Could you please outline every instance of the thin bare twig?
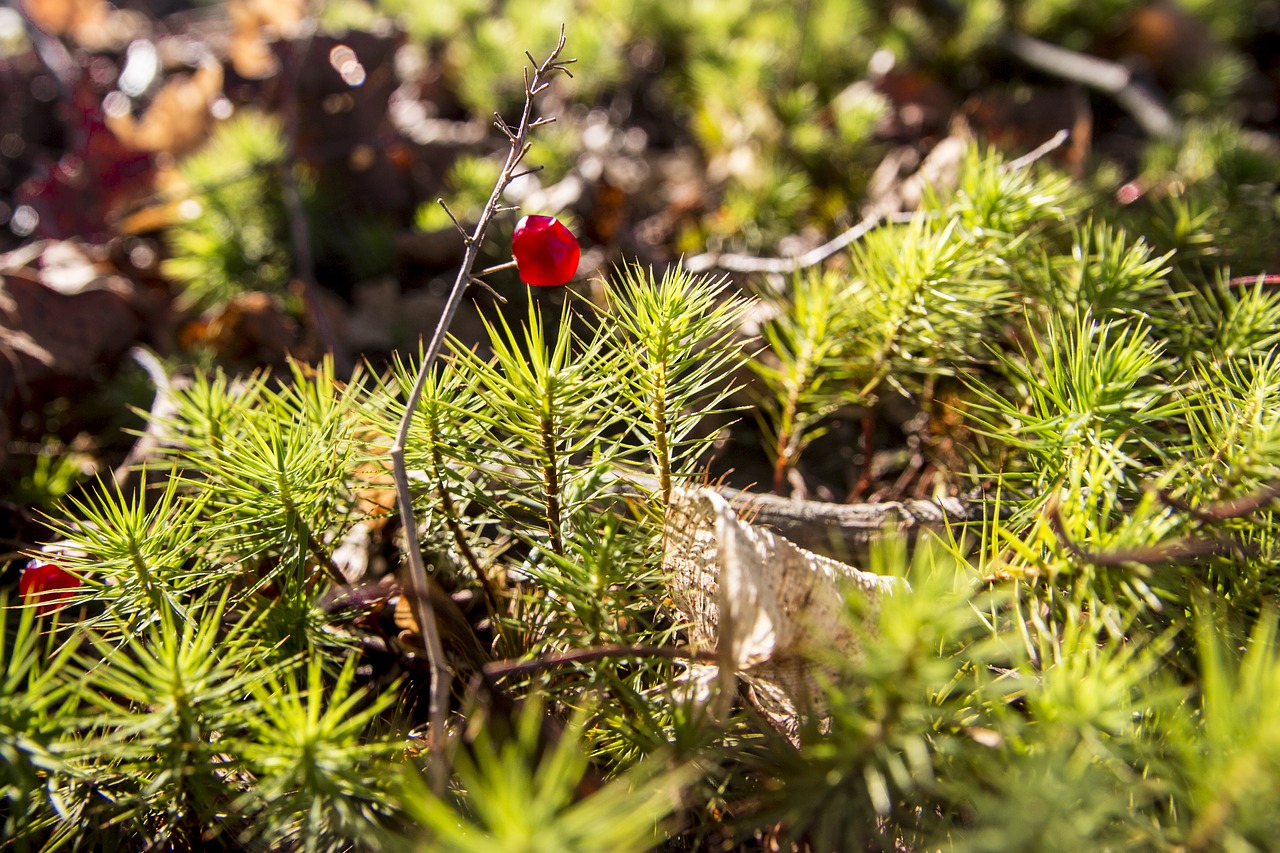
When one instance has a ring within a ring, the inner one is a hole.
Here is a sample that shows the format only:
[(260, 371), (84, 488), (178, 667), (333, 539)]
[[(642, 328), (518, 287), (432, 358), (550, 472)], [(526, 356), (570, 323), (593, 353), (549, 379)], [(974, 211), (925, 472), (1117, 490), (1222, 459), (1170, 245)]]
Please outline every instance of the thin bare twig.
[(1146, 133), (1155, 138), (1167, 139), (1179, 135), (1179, 126), (1171, 112), (1150, 92), (1133, 78), (1132, 72), (1121, 64), (1074, 51), (1017, 33), (1009, 32), (1001, 38), (1001, 46), (1015, 57), (1031, 67), (1057, 77), (1087, 86), (1109, 95), (1124, 108)]
[(508, 300), (494, 289), (490, 285), (477, 275), (472, 275), (469, 280), (469, 284), (475, 285), (486, 291), (494, 300), (502, 304), (506, 304)]
[(431, 785), (437, 793), (442, 793), (447, 779), (444, 744), (445, 719), (452, 675), (446, 662), (438, 624), (430, 602), (431, 579), (427, 575), (418, 537), (405, 458), (405, 451), (409, 429), (434, 362), (441, 349), (448, 329), (461, 303), (486, 234), (499, 206), (502, 194), (513, 179), (528, 149), (527, 137), (533, 117), (534, 98), (552, 74), (564, 70), (564, 65), (573, 61), (558, 59), (565, 45), (565, 33), (562, 25), (558, 42), (545, 61), (525, 71), (525, 102), (519, 123), (513, 129), (499, 118), (500, 127), (510, 138), (510, 148), (500, 176), (471, 234), (466, 236), (464, 257), (440, 318), (424, 354), (415, 383), (409, 395), (394, 443), (390, 449), (399, 509), (407, 535), (408, 579), (409, 602), (421, 631), (432, 675), (429, 709), (430, 730), (428, 746), (431, 757)]
[[(496, 272), (517, 267), (517, 262), (514, 260), (488, 267), (474, 274), (472, 278), (481, 278)], [(517, 209), (515, 208), (502, 207), (498, 212), (502, 212)]]
[(528, 674), (571, 664), (588, 662), (613, 657), (657, 657), (671, 659), (713, 662), (717, 659), (716, 652), (683, 647), (642, 645), (607, 645), (574, 650), (523, 661), (502, 660), (492, 662), (484, 667), (484, 674), (491, 677)]
[(782, 258), (765, 258), (748, 255), (710, 252), (694, 256), (685, 262), (685, 268), (692, 273), (700, 273), (715, 268), (734, 272), (753, 273), (785, 274), (816, 265), (883, 224), (903, 224), (909, 222), (914, 214), (907, 212), (890, 212), (878, 211), (865, 217), (856, 225), (826, 243), (800, 255)]
[(1031, 151), (1005, 164), (1006, 172), (1014, 172), (1028, 167), (1059, 148), (1070, 138), (1070, 131), (1066, 129), (1060, 129), (1054, 136)]
[(340, 588), (349, 587), (350, 583), (340, 569), (335, 563), (323, 544), (306, 525), (303, 525), (305, 543), (308, 550), (316, 560), (319, 566), (334, 584)]
[[(883, 224), (905, 224), (910, 222), (915, 213), (878, 210), (867, 215), (856, 225), (816, 248), (795, 256), (778, 258), (767, 258), (741, 254), (708, 252), (686, 259), (685, 266), (691, 273), (701, 273), (713, 268), (744, 273), (787, 274), (818, 264)], [(1012, 171), (1027, 167), (1062, 146), (1069, 138), (1069, 131), (1061, 130), (1050, 139), (1029, 153), (1006, 164), (1006, 169)]]
[(1159, 489), (1156, 494), (1163, 503), (1202, 522), (1217, 522), (1229, 519), (1240, 518), (1260, 510), (1280, 497), (1280, 480), (1274, 480), (1263, 484), (1255, 493), (1218, 502), (1193, 505), (1181, 498), (1175, 497), (1169, 489)]
[(1227, 537), (1194, 538), (1184, 537), (1132, 548), (1103, 551), (1084, 547), (1072, 539), (1067, 531), (1059, 503), (1056, 498), (1046, 506), (1045, 511), (1049, 526), (1061, 546), (1076, 559), (1099, 566), (1108, 567), (1118, 567), (1130, 564), (1150, 565), (1191, 560), (1203, 557), (1230, 554), (1251, 554), (1254, 549), (1246, 543)]
[(464, 228), (461, 223), (453, 213), (443, 198), (438, 198), (437, 202), (450, 219), (465, 242), (469, 243), (472, 238), (470, 234)]

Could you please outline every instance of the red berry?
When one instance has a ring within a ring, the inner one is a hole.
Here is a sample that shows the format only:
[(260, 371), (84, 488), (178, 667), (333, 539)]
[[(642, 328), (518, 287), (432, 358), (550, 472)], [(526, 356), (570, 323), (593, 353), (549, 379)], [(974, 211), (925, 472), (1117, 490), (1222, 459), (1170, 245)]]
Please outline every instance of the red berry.
[(530, 215), (522, 218), (517, 225), (512, 237), (512, 248), (520, 277), (527, 284), (535, 286), (558, 286), (567, 283), (576, 273), (580, 257), (580, 249), (577, 240), (563, 224), (553, 217), (537, 215)]
[(75, 595), (75, 590), (83, 584), (79, 577), (66, 571), (54, 564), (32, 559), (23, 571), (19, 583), (19, 594), (26, 604), (36, 604), (38, 615), (45, 615), (58, 609), (63, 606), (60, 602)]

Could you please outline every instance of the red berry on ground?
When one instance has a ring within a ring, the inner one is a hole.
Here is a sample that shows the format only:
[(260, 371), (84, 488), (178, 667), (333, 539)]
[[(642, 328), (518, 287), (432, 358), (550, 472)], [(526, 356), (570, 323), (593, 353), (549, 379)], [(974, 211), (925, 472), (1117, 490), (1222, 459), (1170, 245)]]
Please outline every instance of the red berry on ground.
[(19, 594), (25, 604), (36, 604), (38, 614), (43, 616), (64, 606), (61, 602), (75, 595), (75, 590), (82, 585), (81, 579), (52, 563), (32, 559), (22, 572), (19, 583)]
[(522, 218), (517, 225), (512, 240), (512, 248), (520, 277), (527, 284), (535, 286), (558, 286), (567, 283), (576, 273), (580, 257), (580, 248), (577, 240), (566, 226), (553, 217), (537, 215), (530, 215)]

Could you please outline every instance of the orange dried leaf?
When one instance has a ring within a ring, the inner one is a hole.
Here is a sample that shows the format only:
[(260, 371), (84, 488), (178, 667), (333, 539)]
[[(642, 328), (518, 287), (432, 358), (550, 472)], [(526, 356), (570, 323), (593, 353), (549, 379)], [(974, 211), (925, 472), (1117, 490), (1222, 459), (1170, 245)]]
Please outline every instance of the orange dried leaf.
[(214, 120), (210, 107), (222, 92), (223, 80), (222, 66), (214, 62), (206, 62), (192, 74), (175, 77), (164, 84), (140, 120), (136, 120), (131, 113), (107, 114), (105, 123), (124, 145), (138, 151), (164, 152), (179, 156), (193, 151), (205, 142), (212, 128)]

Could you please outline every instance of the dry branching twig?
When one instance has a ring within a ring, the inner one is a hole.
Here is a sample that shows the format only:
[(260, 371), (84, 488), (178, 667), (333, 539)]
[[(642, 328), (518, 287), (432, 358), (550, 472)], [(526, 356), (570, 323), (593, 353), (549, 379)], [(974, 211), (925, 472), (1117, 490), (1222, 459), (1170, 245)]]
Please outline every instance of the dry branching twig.
[(1145, 132), (1155, 138), (1166, 139), (1176, 137), (1180, 131), (1178, 123), (1171, 113), (1155, 96), (1134, 80), (1132, 72), (1121, 64), (1074, 51), (1017, 33), (1006, 33), (1000, 43), (1012, 55), (1024, 63), (1042, 72), (1098, 90), (1110, 96), (1125, 109)]
[(700, 273), (715, 268), (735, 272), (781, 274), (791, 273), (820, 263), (837, 252), (860, 239), (867, 233), (884, 224), (900, 224), (908, 222), (914, 214), (878, 211), (867, 216), (856, 225), (826, 243), (800, 255), (781, 258), (765, 258), (742, 254), (703, 253), (688, 259), (684, 265), (690, 273)]
[[(685, 261), (685, 269), (696, 274), (715, 268), (738, 273), (789, 274), (818, 264), (860, 239), (873, 230), (885, 224), (908, 224), (915, 214), (911, 211), (895, 212), (878, 209), (868, 214), (857, 224), (825, 243), (801, 254), (788, 257), (768, 258), (743, 254), (708, 252), (691, 257)], [(1007, 168), (1011, 171), (1027, 167), (1061, 147), (1070, 137), (1069, 131), (1061, 130), (1046, 142), (1027, 154), (1008, 163)]]
[(1252, 549), (1246, 544), (1232, 538), (1222, 537), (1197, 538), (1183, 537), (1133, 548), (1104, 551), (1085, 547), (1073, 540), (1067, 531), (1059, 503), (1055, 500), (1046, 506), (1045, 512), (1050, 527), (1062, 548), (1080, 561), (1103, 567), (1119, 567), (1127, 564), (1150, 565), (1184, 561), (1217, 555), (1248, 554)]
[(432, 675), (432, 684), (429, 705), (432, 788), (442, 794), (447, 777), (443, 738), (451, 678), (431, 600), (432, 580), (428, 577), (417, 534), (405, 456), (405, 448), (410, 425), (434, 362), (442, 348), (447, 331), (473, 278), (472, 271), (492, 220), (502, 210), (501, 198), (508, 185), (522, 174), (519, 167), (529, 150), (528, 135), (530, 130), (552, 120), (534, 116), (534, 99), (549, 86), (549, 77), (558, 72), (569, 73), (565, 66), (573, 61), (559, 59), (566, 42), (563, 25), (558, 43), (545, 60), (525, 69), (525, 101), (519, 122), (513, 127), (497, 116), (495, 125), (510, 141), (509, 151), (501, 173), (473, 231), (468, 234), (454, 218), (465, 243), (464, 257), (440, 318), (426, 349), (389, 454), (392, 460), (399, 509), (407, 535), (408, 591), (410, 604), (421, 631)]
[(1203, 522), (1215, 522), (1243, 517), (1260, 510), (1280, 497), (1280, 480), (1274, 480), (1262, 485), (1255, 493), (1218, 502), (1193, 505), (1181, 498), (1174, 496), (1169, 488), (1156, 491), (1159, 499), (1168, 506)]

